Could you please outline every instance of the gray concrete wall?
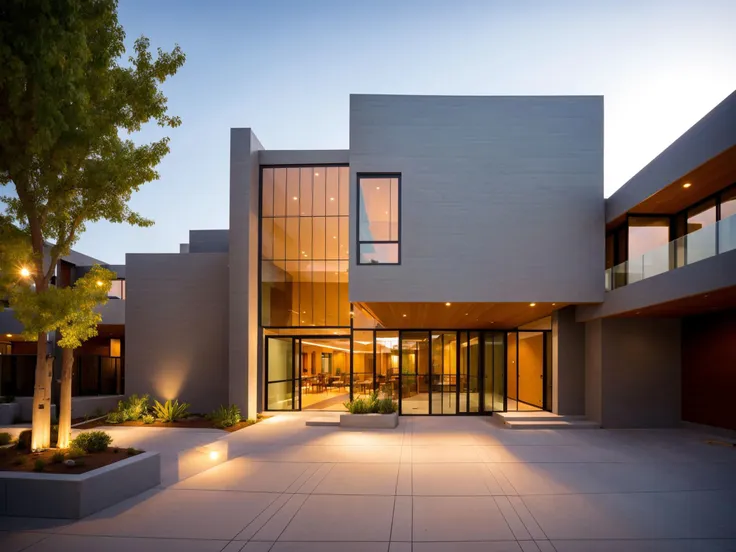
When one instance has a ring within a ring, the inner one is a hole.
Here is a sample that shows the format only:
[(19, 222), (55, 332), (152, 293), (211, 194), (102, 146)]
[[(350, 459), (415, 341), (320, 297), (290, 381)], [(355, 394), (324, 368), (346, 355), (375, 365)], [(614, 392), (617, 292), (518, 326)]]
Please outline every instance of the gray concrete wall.
[(563, 415), (585, 415), (585, 325), (575, 321), (575, 307), (567, 307), (556, 312), (553, 316), (552, 338), (553, 342), (553, 380), (552, 384), (553, 392), (553, 412)]
[(231, 129), (230, 160), (230, 215), (229, 256), (229, 303), (234, 306), (229, 311), (229, 335), (228, 394), (230, 403), (238, 405), (243, 415), (249, 418), (255, 418), (259, 408), (262, 392), (259, 386), (258, 272), (259, 198), (259, 151), (263, 149), (259, 141), (249, 128)]
[(597, 305), (579, 305), (576, 310), (576, 320), (586, 321), (601, 317), (606, 317), (629, 312), (683, 298), (707, 293), (736, 285), (736, 249), (665, 273), (660, 274), (605, 293), (605, 302)]
[(228, 255), (223, 253), (201, 253), (197, 254), (127, 254), (126, 261), (128, 270), (126, 312), (126, 394), (147, 393), (158, 400), (175, 398), (190, 403), (194, 412), (208, 412), (228, 401)]
[(190, 230), (189, 235), (189, 246), (186, 252), (191, 253), (214, 252), (220, 252), (227, 253), (229, 250), (229, 232), (227, 229), (221, 230)]
[(349, 161), (349, 150), (262, 150), (259, 155), (259, 160), (261, 165), (316, 165), (347, 164)]
[(606, 428), (679, 427), (681, 419), (681, 328), (679, 319), (649, 318), (607, 318), (586, 323), (586, 415)]
[(733, 92), (718, 105), (640, 171), (606, 200), (606, 222), (612, 221), (660, 190), (693, 170), (715, 156), (736, 144), (736, 92)]
[(125, 320), (126, 300), (118, 299), (109, 299), (107, 303), (103, 305), (99, 305), (97, 309), (102, 315), (102, 324), (125, 324)]
[[(357, 265), (357, 257), (351, 245), (350, 276), (350, 301), (400, 301), (513, 302), (517, 301), (598, 302), (603, 300), (604, 238), (603, 164), (603, 97), (461, 97), (352, 95), (350, 107), (350, 152), (351, 194), (357, 190), (356, 174), (363, 172), (397, 172), (402, 174), (401, 207), (401, 265)], [(357, 202), (351, 199), (351, 217), (357, 217)], [(350, 227), (352, 245), (356, 243), (356, 223)]]

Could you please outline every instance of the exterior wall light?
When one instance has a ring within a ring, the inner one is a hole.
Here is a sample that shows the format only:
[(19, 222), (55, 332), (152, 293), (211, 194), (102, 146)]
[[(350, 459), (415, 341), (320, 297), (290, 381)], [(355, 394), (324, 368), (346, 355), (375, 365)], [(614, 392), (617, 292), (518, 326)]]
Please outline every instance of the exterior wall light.
[(20, 270), (20, 273), (21, 277), (26, 278), (28, 278), (31, 274), (30, 270), (26, 267), (22, 267)]

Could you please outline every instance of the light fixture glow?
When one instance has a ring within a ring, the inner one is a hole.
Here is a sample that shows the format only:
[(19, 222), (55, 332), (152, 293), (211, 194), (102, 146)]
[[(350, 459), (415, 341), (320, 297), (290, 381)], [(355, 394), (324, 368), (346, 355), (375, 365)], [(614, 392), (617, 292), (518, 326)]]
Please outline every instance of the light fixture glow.
[(209, 458), (212, 460), (217, 460), (219, 457), (219, 453), (216, 451), (210, 451), (209, 454)]
[(23, 266), (20, 270), (20, 275), (24, 278), (26, 278), (30, 276), (30, 271), (28, 268), (24, 267)]
[(450, 302), (446, 302), (445, 305), (446, 306), (448, 307), (452, 305), (451, 304)]
[(686, 189), (692, 186), (692, 184), (688, 182), (683, 184), (683, 188), (687, 188)]
[(401, 316), (406, 317), (407, 317), (407, 314), (404, 314)]
[(536, 305), (536, 303), (530, 303), (529, 307), (530, 306), (531, 307), (535, 307)]
[(376, 186), (376, 189), (379, 190), (380, 190), (380, 186)]
[(103, 286), (103, 282), (101, 280), (97, 280), (96, 283), (97, 286), (99, 287)]
[(7, 335), (6, 333), (6, 337), (10, 338), (11, 336), (12, 338), (12, 334), (8, 333)]
[(330, 201), (334, 201), (334, 197), (330, 197)]
[(315, 172), (315, 176), (319, 176), (319, 172)]
[(298, 197), (297, 196), (293, 196), (293, 200), (296, 200), (294, 201), (298, 200)]

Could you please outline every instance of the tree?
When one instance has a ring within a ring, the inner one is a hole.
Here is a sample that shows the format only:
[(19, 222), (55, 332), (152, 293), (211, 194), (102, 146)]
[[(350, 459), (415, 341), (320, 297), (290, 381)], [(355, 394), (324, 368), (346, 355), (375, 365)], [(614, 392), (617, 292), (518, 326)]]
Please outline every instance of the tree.
[(115, 273), (95, 264), (90, 271), (75, 282), (73, 288), (63, 288), (60, 297), (63, 303), (59, 305), (59, 312), (65, 313), (65, 317), (58, 329), (61, 337), (57, 343), (62, 349), (62, 366), (59, 405), (58, 448), (68, 448), (70, 443), (71, 429), (72, 375), (75, 349), (81, 346), (83, 342), (98, 334), (97, 327), (102, 320), (102, 316), (96, 309), (97, 305), (105, 304), (108, 300), (108, 295)]
[[(25, 235), (32, 253), (31, 264), (27, 269), (40, 305), (43, 295), (49, 292), (51, 279), (60, 258), (69, 252), (89, 221), (105, 220), (147, 227), (153, 223), (128, 207), (132, 193), (145, 183), (159, 178), (155, 168), (169, 151), (168, 138), (137, 146), (128, 136), (153, 120), (161, 127), (177, 128), (181, 119), (167, 114), (167, 99), (159, 86), (182, 66), (186, 57), (177, 45), (170, 53), (158, 49), (156, 58), (151, 54), (149, 40), (143, 36), (134, 41), (134, 55), (122, 64), (125, 33), (117, 18), (117, 0), (3, 0), (0, 6), (0, 184), (13, 186), (15, 193), (1, 196), (7, 218)], [(33, 449), (48, 446), (50, 432), (49, 411), (44, 405), (44, 397), (48, 392), (48, 367), (45, 330), (37, 334), (37, 356), (33, 408)], [(54, 321), (53, 327), (61, 324), (63, 317)], [(45, 243), (54, 243), (45, 253)]]

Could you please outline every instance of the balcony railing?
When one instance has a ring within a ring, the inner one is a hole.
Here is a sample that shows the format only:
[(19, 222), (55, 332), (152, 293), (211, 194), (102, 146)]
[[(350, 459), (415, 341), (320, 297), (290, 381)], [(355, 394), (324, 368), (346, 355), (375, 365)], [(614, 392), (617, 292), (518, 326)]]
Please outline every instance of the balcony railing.
[(732, 216), (707, 226), (647, 252), (641, 256), (630, 259), (605, 271), (605, 287), (607, 291), (625, 286), (668, 271), (688, 265), (736, 249), (736, 216)]

